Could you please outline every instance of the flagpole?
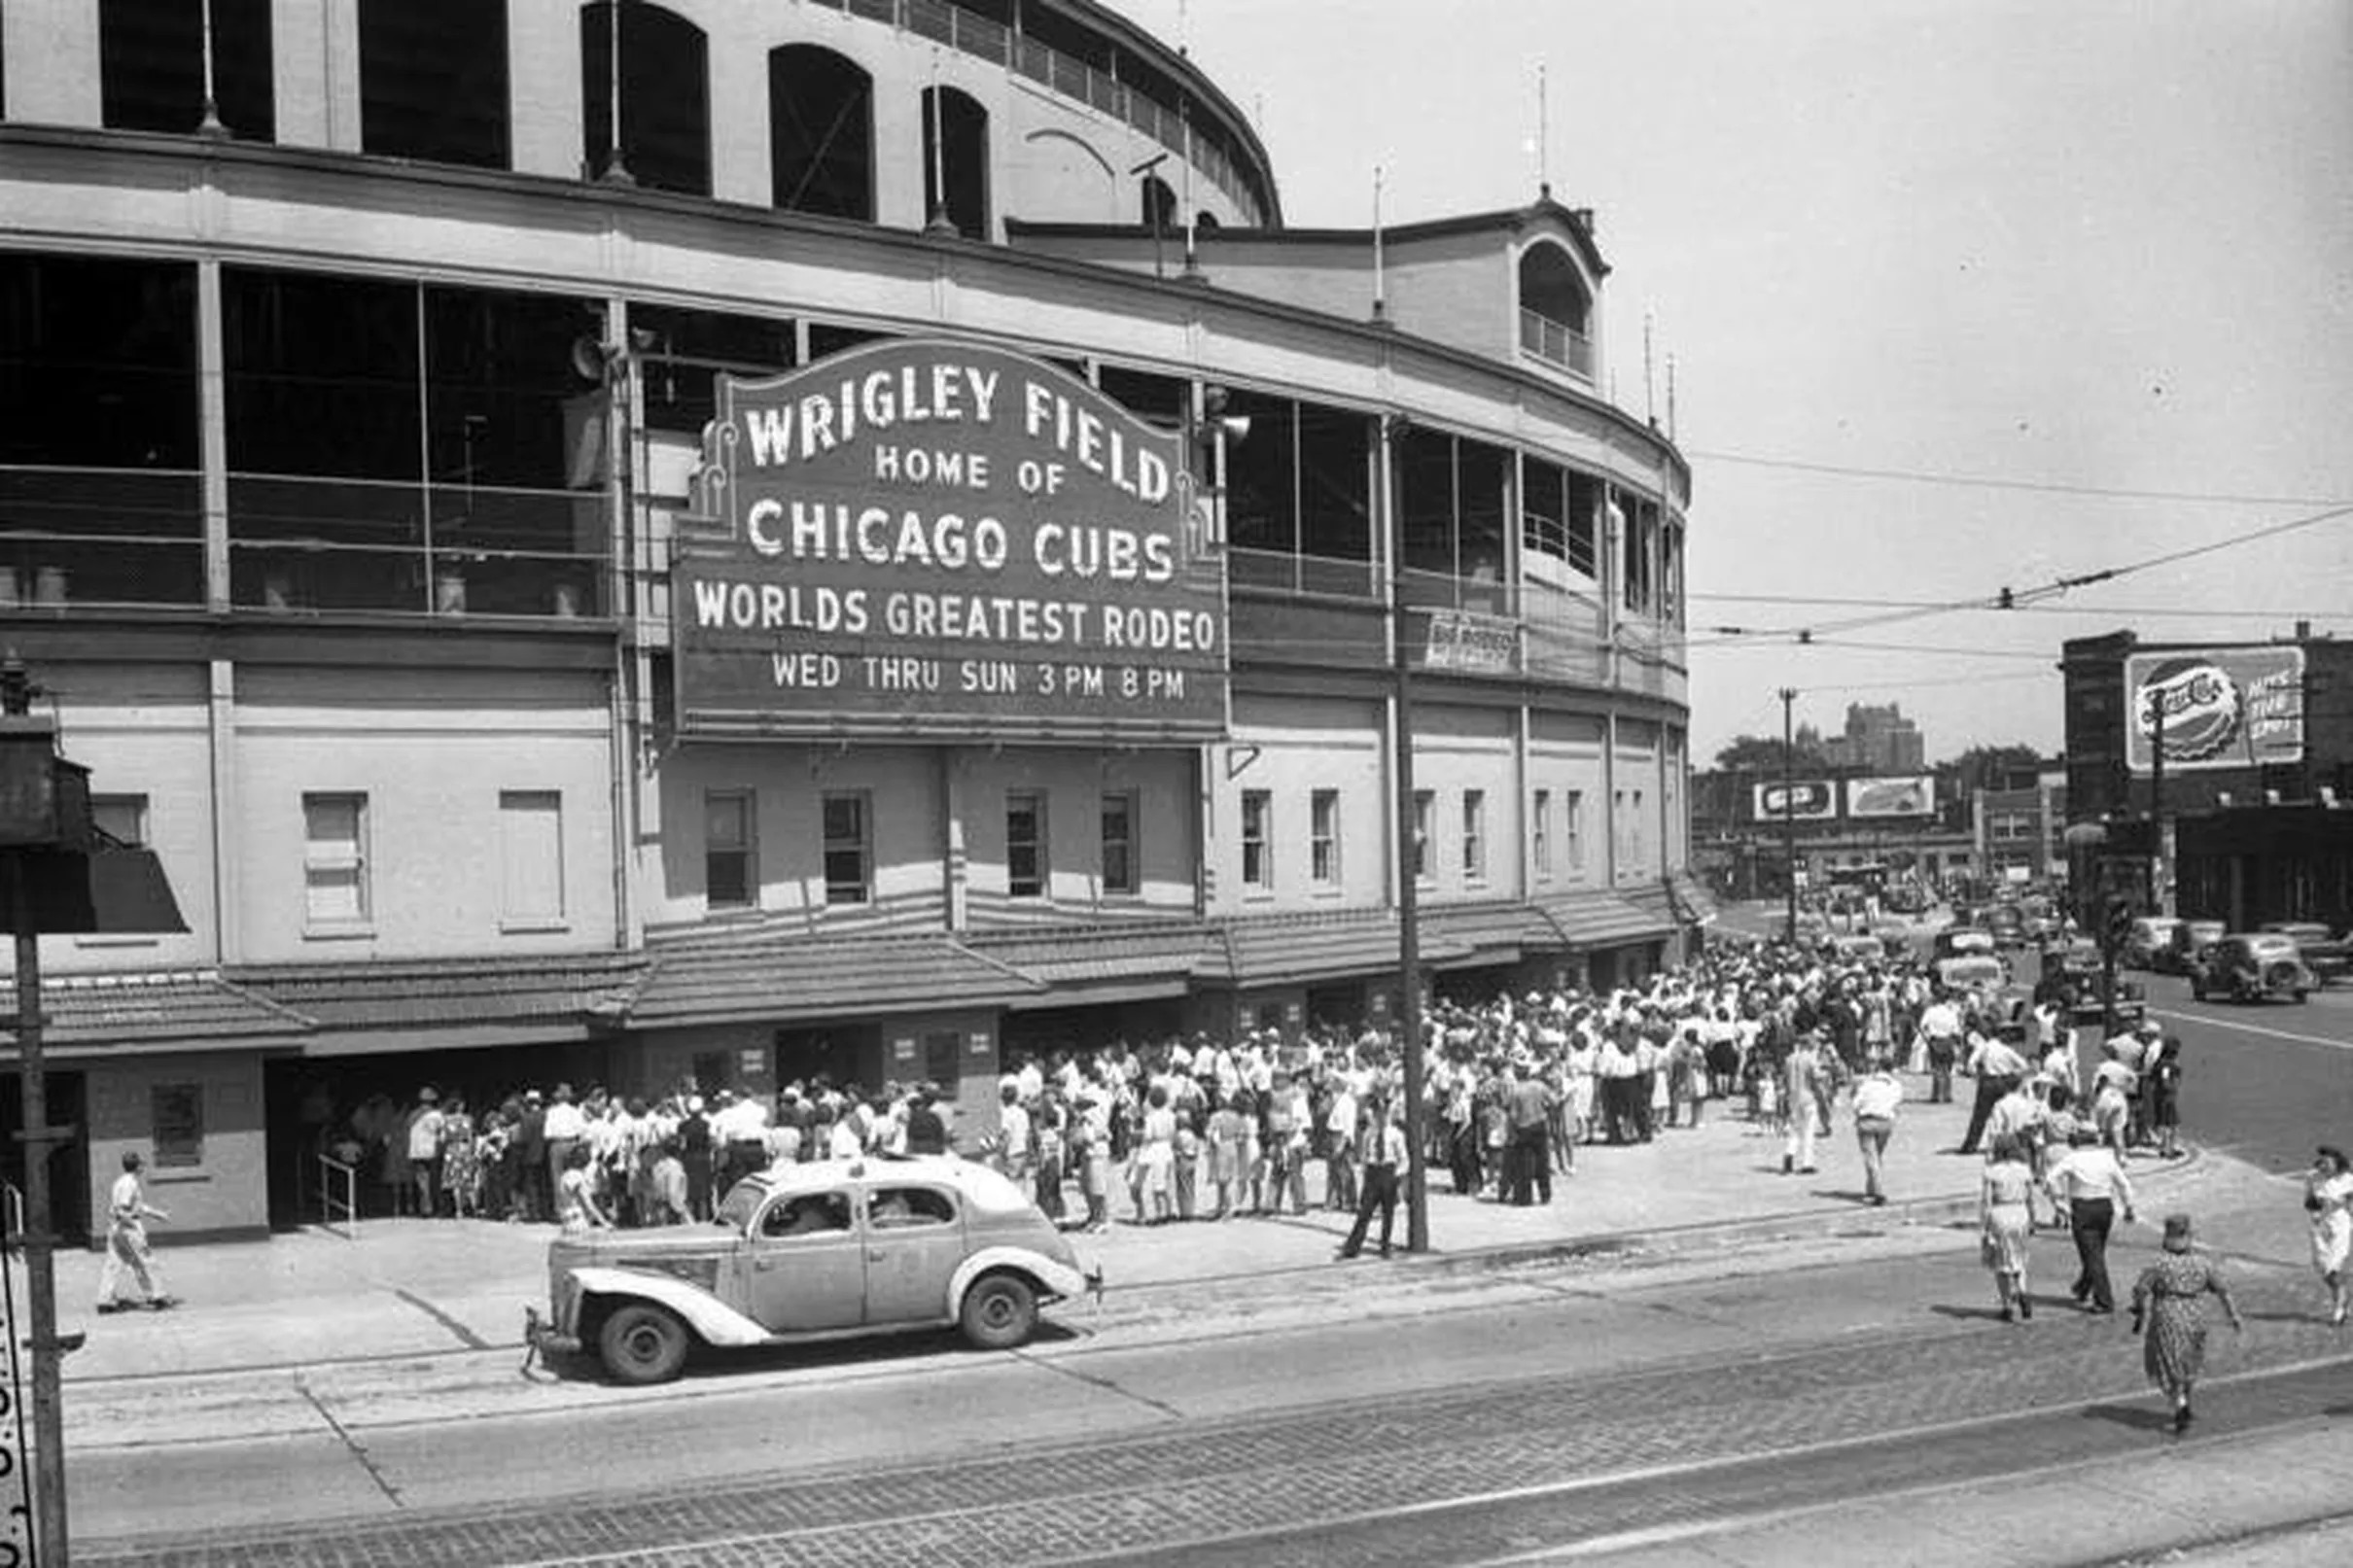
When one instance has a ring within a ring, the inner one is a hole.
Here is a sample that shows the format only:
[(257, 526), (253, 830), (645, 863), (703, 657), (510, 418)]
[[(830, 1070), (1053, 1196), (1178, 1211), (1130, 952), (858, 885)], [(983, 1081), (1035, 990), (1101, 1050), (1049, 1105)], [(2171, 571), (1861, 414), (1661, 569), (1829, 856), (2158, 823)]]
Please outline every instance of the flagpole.
[(1376, 163), (1373, 173), (1373, 215), (1372, 219), (1373, 285), (1372, 317), (1377, 322), (1386, 320), (1385, 242), (1383, 224), (1383, 205), (1385, 168)]

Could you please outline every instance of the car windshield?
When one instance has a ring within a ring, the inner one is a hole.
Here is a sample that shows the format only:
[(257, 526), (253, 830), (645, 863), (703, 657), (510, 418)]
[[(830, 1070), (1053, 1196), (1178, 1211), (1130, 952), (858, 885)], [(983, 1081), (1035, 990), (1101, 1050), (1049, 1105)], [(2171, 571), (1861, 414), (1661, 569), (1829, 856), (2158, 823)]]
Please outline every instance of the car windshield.
[(726, 1196), (711, 1222), (717, 1226), (740, 1232), (746, 1228), (765, 1192), (757, 1183), (747, 1181), (738, 1183)]

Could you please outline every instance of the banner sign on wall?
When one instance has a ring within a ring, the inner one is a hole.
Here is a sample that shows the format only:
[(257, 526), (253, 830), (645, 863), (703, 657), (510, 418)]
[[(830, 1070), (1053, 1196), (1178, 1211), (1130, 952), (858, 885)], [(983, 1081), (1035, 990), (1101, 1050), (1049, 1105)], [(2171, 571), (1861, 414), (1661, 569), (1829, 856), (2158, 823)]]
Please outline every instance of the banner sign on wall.
[(698, 503), (705, 524), (682, 531), (671, 602), (680, 727), (700, 734), (1195, 744), (1224, 737), (1229, 714), (1225, 563), (1197, 504), (1180, 436), (1145, 424), (1085, 383), (1045, 363), (981, 345), (905, 338), (860, 348), (774, 380), (721, 378)]
[(1801, 820), (1828, 819), (1836, 815), (1837, 793), (1831, 781), (1810, 780), (1755, 784), (1753, 804), (1755, 819), (1760, 821), (1779, 821), (1786, 818)]
[(2129, 772), (2144, 777), (2153, 771), (2154, 749), (2161, 715), (2165, 766), (2168, 770), (2240, 768), (2302, 761), (2305, 652), (2298, 645), (2201, 648), (2188, 652), (2131, 654), (2125, 661), (2125, 751)]
[(1897, 777), (1853, 779), (1845, 781), (1846, 816), (1850, 819), (1875, 819), (1934, 816), (1935, 808), (1935, 784), (1933, 776)]

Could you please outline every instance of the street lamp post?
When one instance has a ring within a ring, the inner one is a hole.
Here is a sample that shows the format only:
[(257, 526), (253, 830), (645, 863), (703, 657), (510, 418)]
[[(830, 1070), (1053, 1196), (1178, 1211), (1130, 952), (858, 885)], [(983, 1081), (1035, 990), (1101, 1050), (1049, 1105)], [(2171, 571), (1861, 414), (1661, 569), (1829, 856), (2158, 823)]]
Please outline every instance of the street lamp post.
[(1782, 771), (1782, 813), (1786, 877), (1786, 938), (1793, 947), (1798, 942), (1798, 900), (1793, 772), (1794, 756), (1793, 705), (1797, 693), (1795, 688), (1783, 687), (1777, 692), (1784, 711), (1784, 746)]

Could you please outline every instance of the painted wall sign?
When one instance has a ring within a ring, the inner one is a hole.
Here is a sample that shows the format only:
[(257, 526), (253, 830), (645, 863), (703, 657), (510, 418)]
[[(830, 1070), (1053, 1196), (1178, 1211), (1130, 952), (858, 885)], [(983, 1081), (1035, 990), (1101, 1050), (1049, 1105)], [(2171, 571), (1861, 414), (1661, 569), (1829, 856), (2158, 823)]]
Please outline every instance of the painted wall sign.
[(1861, 819), (1932, 816), (1935, 811), (1935, 784), (1933, 776), (1895, 777), (1851, 779), (1844, 782), (1847, 818)]
[(697, 509), (710, 523), (683, 536), (673, 577), (674, 661), (682, 730), (765, 736), (1197, 743), (1223, 737), (1228, 722), (1228, 643), (1224, 561), (1196, 503), (1180, 436), (1147, 425), (1060, 367), (982, 345), (897, 339), (854, 350), (777, 379), (721, 378)]
[(2304, 753), (2303, 698), (2305, 663), (2303, 648), (2291, 645), (2260, 645), (2133, 654), (2125, 663), (2126, 707), (2125, 749), (2128, 769), (2137, 776), (2150, 774), (2161, 713), (2165, 768), (2169, 770), (2239, 768), (2301, 762)]
[(1800, 820), (1831, 819), (1837, 814), (1837, 793), (1832, 781), (1810, 780), (1754, 784), (1753, 807), (1755, 819), (1759, 821), (1778, 821), (1787, 817)]

